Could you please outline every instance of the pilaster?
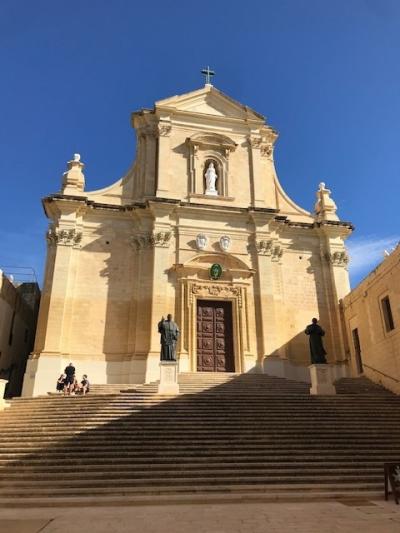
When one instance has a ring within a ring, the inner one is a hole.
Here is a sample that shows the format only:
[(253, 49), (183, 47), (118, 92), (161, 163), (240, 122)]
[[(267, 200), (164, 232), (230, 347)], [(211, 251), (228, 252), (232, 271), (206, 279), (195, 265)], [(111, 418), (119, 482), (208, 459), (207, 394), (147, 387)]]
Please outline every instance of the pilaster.
[(254, 248), (255, 258), (257, 265), (255, 277), (255, 285), (256, 317), (258, 324), (259, 357), (262, 358), (271, 355), (275, 355), (279, 354), (277, 327), (278, 327), (275, 301), (277, 294), (277, 288), (274, 283), (274, 268), (279, 267), (283, 251), (278, 236), (275, 231), (270, 228), (269, 224), (271, 217), (265, 214), (252, 213), (251, 217), (255, 225), (254, 240), (253, 244)]
[(251, 195), (252, 205), (255, 207), (265, 207), (265, 190), (264, 181), (262, 178), (261, 149), (262, 141), (261, 137), (250, 136), (248, 139), (250, 155), (251, 184)]
[(72, 310), (73, 296), (77, 262), (77, 255), (81, 246), (82, 232), (79, 222), (78, 209), (74, 202), (60, 205), (61, 213), (57, 222), (51, 224), (46, 236), (48, 244), (48, 257), (50, 263), (47, 268), (45, 284), (45, 294), (41, 306), (42, 308), (39, 317), (38, 333), (35, 345), (35, 351), (57, 354), (68, 351), (68, 336)]
[(169, 117), (165, 117), (157, 124), (158, 137), (157, 172), (157, 185), (156, 196), (162, 198), (179, 198), (171, 186), (171, 176), (172, 178), (171, 170), (170, 157), (171, 147), (170, 138), (172, 126)]
[(137, 275), (141, 281), (138, 285), (137, 300), (142, 308), (136, 310), (134, 350), (135, 355), (143, 355), (147, 356), (146, 381), (157, 379), (160, 350), (160, 341), (157, 326), (158, 322), (169, 313), (174, 314), (175, 308), (170, 308), (169, 287), (169, 271), (171, 263), (170, 246), (174, 240), (173, 229), (170, 216), (175, 207), (174, 205), (155, 202), (149, 202), (149, 210), (146, 215), (146, 230), (133, 234), (132, 243), (134, 247), (139, 267)]
[(342, 322), (340, 312), (339, 300), (350, 292), (350, 287), (348, 269), (349, 258), (345, 247), (344, 242), (352, 230), (350, 225), (337, 224), (326, 221), (320, 223), (319, 231), (320, 237), (320, 249), (322, 265), (322, 269), (327, 300), (330, 326), (330, 336), (332, 340), (328, 355), (332, 354), (333, 361), (342, 361), (346, 359), (345, 346), (345, 333), (342, 326)]

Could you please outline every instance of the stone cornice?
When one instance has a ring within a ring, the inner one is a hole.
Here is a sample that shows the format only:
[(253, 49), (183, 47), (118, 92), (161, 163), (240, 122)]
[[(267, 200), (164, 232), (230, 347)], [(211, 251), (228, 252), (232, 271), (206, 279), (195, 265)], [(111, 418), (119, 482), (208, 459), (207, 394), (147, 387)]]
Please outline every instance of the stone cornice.
[(354, 225), (352, 223), (345, 221), (316, 221), (308, 223), (306, 222), (301, 222), (293, 221), (289, 220), (287, 216), (282, 216), (280, 215), (275, 217), (275, 221), (286, 225), (290, 227), (297, 227), (307, 229), (312, 229), (319, 228), (325, 226), (338, 227), (342, 227), (350, 229), (351, 231), (355, 229)]
[(186, 143), (190, 145), (204, 147), (216, 147), (226, 149), (230, 151), (234, 151), (238, 145), (230, 138), (224, 135), (217, 133), (210, 133), (200, 132), (186, 139)]
[(292, 221), (287, 216), (279, 215), (279, 209), (258, 207), (238, 207), (227, 205), (221, 205), (205, 204), (175, 199), (155, 197), (142, 202), (134, 202), (130, 204), (122, 205), (116, 205), (97, 202), (82, 196), (64, 195), (58, 193), (46, 197), (41, 200), (47, 216), (49, 215), (45, 207), (53, 203), (58, 201), (75, 203), (77, 208), (83, 207), (87, 207), (98, 210), (106, 210), (112, 212), (118, 212), (122, 213), (129, 212), (139, 209), (147, 209), (153, 204), (167, 204), (181, 208), (197, 210), (217, 211), (246, 214), (258, 218), (264, 215), (269, 219), (274, 215), (273, 220), (290, 228), (308, 229), (325, 228), (339, 229), (346, 228), (351, 231), (354, 230), (354, 225), (346, 221), (325, 221), (303, 222)]
[(164, 106), (161, 107), (157, 106), (156, 114), (167, 113), (171, 118), (171, 119), (180, 117), (189, 118), (200, 119), (205, 123), (210, 123), (214, 124), (218, 123), (223, 124), (241, 124), (246, 123), (246, 125), (252, 125), (257, 126), (264, 125), (264, 120), (260, 119), (252, 118), (248, 118), (247, 117), (245, 121), (244, 118), (230, 117), (216, 115), (212, 115), (205, 113), (196, 112), (185, 110), (180, 110), (175, 108)]

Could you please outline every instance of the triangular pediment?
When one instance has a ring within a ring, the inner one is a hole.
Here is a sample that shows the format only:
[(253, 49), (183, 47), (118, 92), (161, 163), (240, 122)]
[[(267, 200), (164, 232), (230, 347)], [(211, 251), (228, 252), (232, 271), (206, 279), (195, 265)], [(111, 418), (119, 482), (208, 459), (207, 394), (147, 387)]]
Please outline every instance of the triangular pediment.
[(204, 88), (192, 92), (158, 101), (155, 105), (155, 109), (170, 109), (171, 111), (192, 113), (219, 117), (264, 121), (264, 117), (247, 106), (241, 104), (223, 93), (214, 87), (207, 84)]

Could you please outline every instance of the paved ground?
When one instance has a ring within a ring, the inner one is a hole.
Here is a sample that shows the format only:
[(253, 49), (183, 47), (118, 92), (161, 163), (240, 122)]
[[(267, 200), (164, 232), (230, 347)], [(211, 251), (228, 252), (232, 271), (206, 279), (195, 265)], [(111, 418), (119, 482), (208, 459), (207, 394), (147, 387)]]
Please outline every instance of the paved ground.
[(0, 533), (69, 533), (73, 531), (92, 533), (110, 533), (114, 532), (141, 533), (290, 533), (400, 533), (400, 507), (393, 502), (359, 500), (350, 503), (330, 502), (306, 503), (259, 503), (158, 505), (122, 507), (97, 507), (23, 509), (0, 509)]

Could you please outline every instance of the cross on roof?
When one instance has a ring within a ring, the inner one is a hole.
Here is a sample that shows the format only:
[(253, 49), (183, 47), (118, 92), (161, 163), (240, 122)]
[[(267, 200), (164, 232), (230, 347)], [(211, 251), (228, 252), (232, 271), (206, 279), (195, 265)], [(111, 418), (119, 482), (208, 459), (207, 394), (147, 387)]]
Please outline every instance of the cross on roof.
[(204, 74), (206, 79), (205, 80), (206, 84), (210, 85), (211, 83), (211, 76), (213, 76), (215, 75), (215, 71), (210, 70), (210, 68), (208, 65), (207, 68), (203, 69), (200, 73)]

